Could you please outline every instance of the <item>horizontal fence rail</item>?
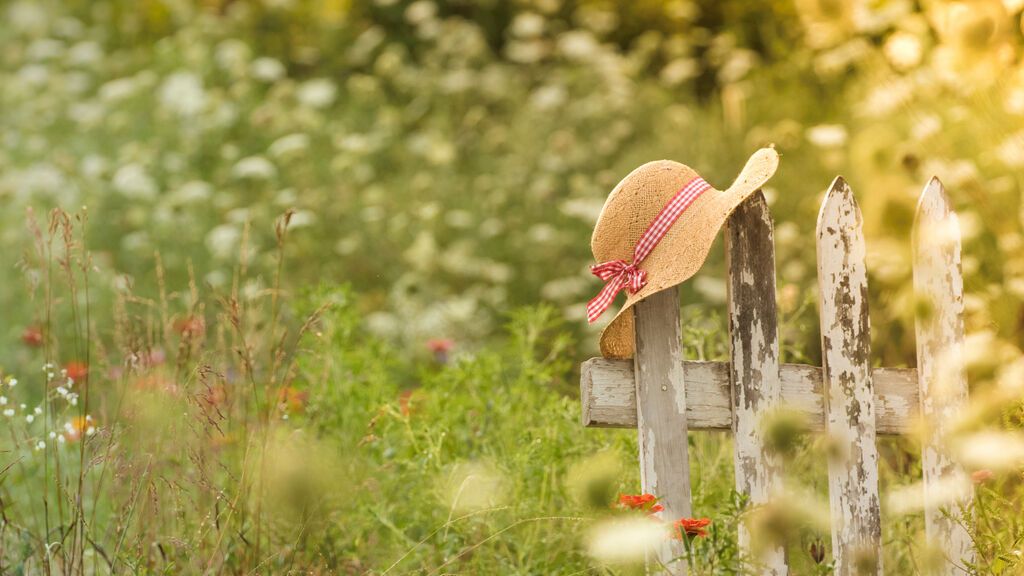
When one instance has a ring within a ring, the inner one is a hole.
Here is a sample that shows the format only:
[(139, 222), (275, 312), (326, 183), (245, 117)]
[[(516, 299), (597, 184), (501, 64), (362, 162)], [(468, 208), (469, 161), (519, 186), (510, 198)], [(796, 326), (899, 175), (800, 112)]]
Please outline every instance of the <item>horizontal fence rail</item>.
[[(587, 427), (606, 428), (635, 428), (637, 424), (632, 360), (594, 358), (583, 362), (581, 381), (582, 424)], [(683, 361), (686, 388), (687, 423), (690, 430), (730, 430), (732, 425), (731, 388), (728, 363), (716, 361)], [(917, 371), (912, 369), (876, 368), (872, 371), (875, 387), (877, 428), (880, 434), (894, 435), (910, 433), (919, 413)], [(780, 406), (791, 409), (805, 416), (810, 430), (819, 432), (824, 430), (824, 388), (821, 368), (802, 364), (782, 364), (780, 368), (781, 397)]]

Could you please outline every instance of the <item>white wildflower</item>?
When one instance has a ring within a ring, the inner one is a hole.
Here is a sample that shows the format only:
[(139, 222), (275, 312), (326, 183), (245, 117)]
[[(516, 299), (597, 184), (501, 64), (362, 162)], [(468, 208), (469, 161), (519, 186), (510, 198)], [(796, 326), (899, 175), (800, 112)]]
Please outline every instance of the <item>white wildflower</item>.
[(102, 48), (96, 41), (82, 41), (73, 45), (67, 52), (67, 62), (73, 66), (89, 66), (94, 65), (100, 62), (104, 55)]
[(672, 86), (676, 86), (694, 78), (700, 74), (701, 68), (699, 61), (693, 58), (683, 57), (672, 59), (661, 71), (659, 76), (662, 82)]
[(7, 397), (5, 396), (0, 396), (0, 405), (7, 405), (8, 401)]
[(261, 57), (255, 59), (250, 65), (250, 73), (253, 78), (266, 82), (273, 82), (279, 80), (285, 76), (286, 70), (283, 64), (278, 60), (268, 57)]
[(895, 68), (902, 70), (906, 70), (917, 66), (922, 60), (924, 52), (921, 40), (915, 35), (907, 32), (900, 31), (892, 34), (885, 43), (884, 48), (885, 55)]
[(304, 105), (313, 108), (326, 108), (333, 104), (337, 95), (337, 87), (331, 80), (324, 78), (318, 78), (309, 80), (301, 84), (297, 90), (296, 97), (299, 102)]
[(238, 247), (241, 236), (241, 233), (237, 226), (230, 224), (223, 224), (212, 229), (207, 235), (205, 241), (207, 247), (214, 256), (221, 258), (227, 258), (234, 254)]
[(129, 163), (119, 168), (115, 173), (113, 179), (113, 188), (129, 199), (148, 200), (155, 198), (158, 191), (156, 183), (141, 164)]
[(203, 110), (206, 104), (206, 96), (201, 78), (190, 72), (180, 71), (172, 74), (165, 79), (159, 90), (159, 100), (162, 106), (182, 117), (189, 117), (194, 116)]
[(408, 22), (414, 25), (422, 24), (434, 18), (437, 13), (437, 6), (434, 2), (427, 0), (419, 0), (409, 5), (405, 11), (405, 17)]
[(198, 180), (193, 180), (184, 183), (168, 195), (169, 201), (173, 204), (189, 204), (201, 202), (207, 200), (212, 194), (213, 188), (209, 183)]
[(294, 133), (279, 138), (272, 143), (268, 149), (268, 153), (272, 156), (278, 158), (306, 151), (310, 144), (310, 139), (308, 135), (303, 133)]
[(15, 410), (12, 408), (8, 408), (3, 411), (3, 415), (7, 417), (11, 417), (15, 414)]
[(13, 387), (17, 386), (18, 382), (19, 381), (15, 378), (10, 378), (8, 382), (9, 387)]
[(833, 124), (823, 124), (809, 128), (806, 133), (807, 141), (820, 148), (836, 148), (841, 147), (847, 142), (847, 133), (846, 128), (841, 125)]
[(37, 442), (36, 447), (35, 445), (36, 450), (44, 450), (46, 447), (46, 443), (41, 440)]
[(111, 104), (128, 98), (134, 95), (139, 90), (139, 84), (135, 78), (131, 77), (126, 77), (109, 81), (99, 88), (99, 95), (100, 99)]
[(575, 60), (584, 60), (596, 54), (600, 48), (599, 42), (590, 31), (574, 30), (561, 34), (558, 39), (558, 50), (567, 58)]
[(647, 518), (635, 517), (636, 518), (609, 520), (599, 523), (590, 531), (587, 546), (587, 554), (600, 561), (610, 563), (636, 563), (643, 562), (646, 555), (656, 550), (668, 537), (668, 529), (666, 525)]
[(537, 110), (546, 111), (554, 109), (564, 104), (568, 99), (568, 94), (566, 90), (563, 86), (556, 84), (542, 86), (533, 91), (530, 97), (530, 102)]
[(33, 414), (29, 414), (25, 416), (25, 419), (27, 423), (31, 423), (34, 421), (35, 417), (35, 415)]
[(545, 25), (545, 20), (541, 15), (530, 12), (521, 12), (513, 20), (510, 29), (512, 34), (519, 37), (530, 38), (539, 36), (544, 33)]
[(236, 163), (232, 169), (232, 174), (239, 179), (269, 179), (275, 177), (277, 172), (276, 167), (268, 160), (261, 156), (250, 156), (241, 159)]
[(228, 39), (221, 42), (216, 46), (214, 58), (219, 66), (224, 69), (234, 72), (234, 71), (243, 70), (251, 57), (251, 49), (244, 41), (237, 39)]

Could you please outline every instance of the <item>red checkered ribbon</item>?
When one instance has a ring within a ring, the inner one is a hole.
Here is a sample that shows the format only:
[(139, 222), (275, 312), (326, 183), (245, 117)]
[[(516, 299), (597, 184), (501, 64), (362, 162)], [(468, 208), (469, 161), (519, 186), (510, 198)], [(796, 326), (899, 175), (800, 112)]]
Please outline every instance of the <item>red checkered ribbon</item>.
[(591, 266), (592, 273), (606, 283), (598, 295), (587, 303), (587, 318), (589, 323), (596, 321), (612, 303), (617, 294), (625, 288), (630, 294), (634, 294), (646, 285), (646, 271), (639, 269), (638, 265), (649, 255), (684, 211), (705, 191), (712, 187), (708, 183), (698, 176), (685, 185), (663, 208), (641, 237), (634, 250), (633, 263), (628, 263), (623, 260), (615, 260)]

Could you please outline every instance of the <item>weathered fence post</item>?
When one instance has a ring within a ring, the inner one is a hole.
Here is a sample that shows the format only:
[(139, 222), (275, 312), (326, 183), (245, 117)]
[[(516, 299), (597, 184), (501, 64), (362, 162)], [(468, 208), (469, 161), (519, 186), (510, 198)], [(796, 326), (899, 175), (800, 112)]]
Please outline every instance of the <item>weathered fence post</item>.
[[(668, 521), (691, 516), (691, 496), (689, 472), (686, 403), (681, 338), (679, 294), (677, 288), (671, 288), (652, 295), (634, 306), (635, 348), (634, 368), (636, 392), (636, 404), (642, 491), (659, 497), (664, 510), (660, 515)], [(669, 563), (685, 555), (681, 540), (667, 539), (657, 552), (657, 558), (651, 560), (668, 567), (671, 574), (686, 574), (686, 562)]]
[(832, 544), (836, 575), (843, 576), (881, 574), (881, 536), (876, 437), (876, 420), (870, 362), (870, 325), (868, 312), (865, 246), (862, 230), (862, 216), (851, 189), (841, 177), (837, 177), (828, 190), (818, 218), (817, 229), (820, 318), (826, 410), (826, 427), (831, 452), (829, 462), (829, 487), (832, 524)]
[[(970, 505), (970, 484), (963, 470), (953, 462), (944, 447), (947, 430), (967, 401), (967, 383), (963, 368), (964, 325), (963, 320), (963, 279), (961, 269), (961, 247), (959, 223), (941, 183), (934, 177), (924, 188), (918, 204), (913, 242), (914, 264), (913, 271), (915, 294), (924, 306), (916, 319), (916, 335), (921, 416), (926, 429), (922, 455), (922, 464), (925, 495), (926, 535), (929, 541), (948, 558), (943, 574), (965, 574), (964, 561), (973, 561), (972, 543), (968, 532), (954, 519), (961, 509)], [(953, 517), (946, 516), (935, 502), (949, 499), (951, 489), (955, 497), (948, 511)]]
[[(767, 204), (762, 193), (758, 192), (739, 207), (729, 219), (726, 237), (726, 250), (728, 265), (730, 352), (730, 375), (732, 395), (732, 416), (734, 439), (735, 484), (737, 492), (747, 495), (753, 505), (767, 503), (773, 489), (780, 485), (776, 463), (765, 445), (760, 426), (761, 417), (778, 407), (781, 395), (775, 283), (775, 262), (772, 223)], [(776, 576), (787, 574), (785, 554), (781, 546), (762, 550), (754, 558), (759, 564), (760, 573)], [(753, 549), (750, 532), (741, 524), (739, 528), (739, 546), (745, 552), (752, 555)]]

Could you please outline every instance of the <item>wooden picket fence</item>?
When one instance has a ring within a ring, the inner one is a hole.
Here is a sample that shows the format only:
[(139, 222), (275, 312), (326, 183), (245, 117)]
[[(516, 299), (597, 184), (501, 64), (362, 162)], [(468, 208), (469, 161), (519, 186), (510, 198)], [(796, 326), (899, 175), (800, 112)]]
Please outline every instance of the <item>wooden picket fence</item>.
[[(813, 430), (825, 431), (844, 452), (829, 461), (829, 493), (835, 575), (869, 574), (882, 574), (881, 531), (876, 439), (879, 434), (903, 434), (920, 422), (927, 431), (923, 444), (922, 461), (927, 539), (947, 555), (945, 574), (963, 574), (974, 553), (968, 533), (948, 512), (970, 504), (969, 494), (942, 509), (926, 496), (965, 478), (964, 473), (948, 455), (943, 440), (953, 416), (967, 401), (967, 383), (960, 364), (963, 346), (963, 289), (959, 224), (940, 181), (933, 177), (920, 195), (913, 235), (914, 289), (929, 312), (917, 318), (917, 369), (872, 368), (862, 214), (846, 181), (837, 177), (828, 189), (817, 221), (817, 254), (823, 367), (779, 363), (773, 229), (767, 205), (760, 191), (731, 216), (726, 234), (729, 298), (730, 360), (726, 362), (687, 361), (682, 357), (678, 290), (663, 290), (635, 306), (636, 352), (634, 360), (590, 359), (581, 366), (582, 418), (584, 426), (638, 428), (642, 491), (660, 496), (665, 518), (692, 517), (687, 440), (688, 430), (731, 430), (735, 438), (735, 488), (755, 506), (768, 502), (781, 484), (779, 466), (761, 434), (760, 417), (783, 405), (805, 414)], [(759, 574), (788, 574), (787, 558), (781, 547), (754, 552), (749, 532), (741, 525), (738, 543)], [(685, 554), (678, 540), (664, 542), (655, 559), (665, 565)], [(673, 573), (685, 573), (685, 562), (670, 563)]]

